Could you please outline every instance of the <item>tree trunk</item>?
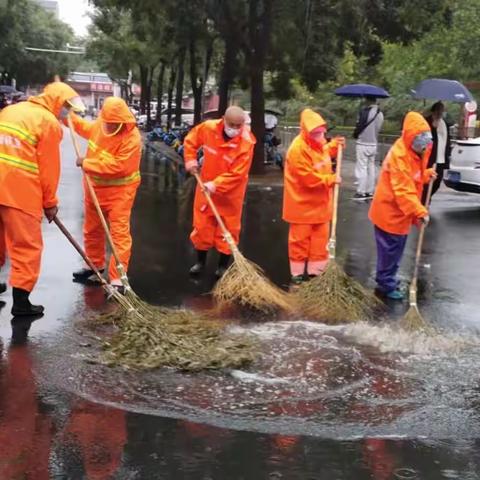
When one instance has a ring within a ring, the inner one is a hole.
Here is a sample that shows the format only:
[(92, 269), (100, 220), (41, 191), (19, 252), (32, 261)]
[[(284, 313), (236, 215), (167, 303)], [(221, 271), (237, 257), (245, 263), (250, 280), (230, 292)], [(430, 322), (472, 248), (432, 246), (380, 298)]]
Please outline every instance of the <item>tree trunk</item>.
[(264, 145), (263, 140), (265, 131), (264, 116), (265, 105), (264, 90), (264, 74), (266, 57), (271, 33), (271, 20), (272, 16), (273, 0), (250, 0), (249, 11), (249, 50), (247, 53), (247, 59), (250, 65), (251, 109), (252, 131), (257, 140), (255, 147), (252, 168), (252, 173), (263, 173), (264, 169)]
[(218, 93), (219, 95), (219, 99), (218, 118), (220, 118), (225, 112), (229, 104), (229, 91), (235, 77), (235, 64), (238, 52), (237, 45), (234, 39), (230, 35), (225, 38), (225, 48), (224, 59), (222, 67)]
[(176, 89), (176, 97), (175, 104), (176, 102), (175, 115), (175, 125), (179, 127), (181, 123), (182, 109), (183, 94), (184, 80), (184, 68), (186, 52), (186, 47), (182, 46), (179, 51), (178, 58), (178, 69)]
[(147, 83), (146, 101), (147, 107), (147, 120), (146, 124), (147, 126), (147, 130), (149, 130), (151, 126), (151, 95), (152, 91), (153, 79), (154, 72), (156, 67), (154, 66), (147, 69), (147, 76), (148, 74)]
[(161, 126), (161, 116), (162, 106), (163, 90), (165, 73), (166, 67), (166, 63), (161, 61), (161, 65), (157, 81), (157, 103), (158, 101), (157, 108), (156, 120)]
[(171, 128), (172, 109), (173, 99), (173, 94), (175, 83), (176, 75), (176, 71), (174, 66), (172, 65), (170, 68), (170, 72), (168, 88), (168, 94), (167, 117), (167, 128)]
[(191, 38), (189, 44), (190, 75), (191, 86), (193, 94), (194, 100), (194, 126), (201, 122), (202, 116), (202, 91), (203, 79), (198, 77), (197, 69), (196, 46), (195, 38)]
[(202, 118), (206, 108), (205, 105), (205, 99), (206, 87), (209, 75), (212, 57), (213, 55), (214, 39), (212, 38), (208, 41), (205, 53), (204, 65), (204, 69), (201, 87), (201, 106)]
[(264, 173), (264, 156), (265, 156), (263, 139), (265, 132), (264, 108), (265, 108), (263, 73), (263, 69), (262, 66), (252, 66), (250, 74), (251, 90), (251, 126), (252, 132), (257, 140), (254, 151), (254, 157), (252, 165), (252, 173)]
[(148, 67), (144, 66), (145, 65), (141, 65), (139, 66), (140, 70), (140, 82), (141, 86), (140, 105), (140, 114), (144, 115), (145, 113), (146, 115), (146, 101), (148, 77)]

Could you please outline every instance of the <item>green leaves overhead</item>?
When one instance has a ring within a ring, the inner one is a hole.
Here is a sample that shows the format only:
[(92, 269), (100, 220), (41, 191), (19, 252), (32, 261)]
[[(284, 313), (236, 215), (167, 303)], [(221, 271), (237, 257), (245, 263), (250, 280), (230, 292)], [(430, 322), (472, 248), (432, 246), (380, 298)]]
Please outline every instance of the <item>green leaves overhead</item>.
[(55, 18), (51, 13), (47, 12), (32, 0), (23, 0), (7, 1), (0, 1), (0, 68), (3, 72), (7, 72), (11, 78), (16, 78), (18, 86), (22, 87), (32, 83), (36, 84), (47, 82), (56, 74), (65, 75), (71, 70), (79, 58), (75, 56), (56, 53), (33, 52), (25, 50), (25, 47), (31, 47), (60, 50), (66, 49), (66, 43), (74, 43), (74, 36), (70, 27)]

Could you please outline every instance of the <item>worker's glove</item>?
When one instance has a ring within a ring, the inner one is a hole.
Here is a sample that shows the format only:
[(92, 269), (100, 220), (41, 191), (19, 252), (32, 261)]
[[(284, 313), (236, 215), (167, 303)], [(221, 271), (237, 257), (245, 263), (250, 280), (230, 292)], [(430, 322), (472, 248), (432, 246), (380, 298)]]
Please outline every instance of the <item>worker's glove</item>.
[(432, 179), (437, 179), (438, 175), (438, 174), (434, 168), (430, 168), (425, 171), (425, 172), (427, 180), (429, 181)]
[(58, 207), (56, 206), (48, 208), (46, 208), (44, 210), (45, 217), (46, 217), (49, 223), (50, 223), (54, 220), (58, 213)]
[(216, 186), (214, 182), (213, 181), (211, 182), (206, 182), (204, 185), (206, 191), (211, 194), (215, 193), (216, 189)]
[(341, 184), (342, 183), (342, 179), (341, 177), (336, 175), (337, 174), (330, 174), (329, 177), (328, 181), (330, 186), (333, 186), (337, 184)]
[(428, 225), (430, 220), (430, 216), (428, 215), (425, 216), (419, 219), (420, 226), (421, 225), (427, 226)]
[(333, 138), (333, 142), (335, 142), (338, 146), (342, 146), (344, 148), (346, 145), (346, 138), (342, 136), (337, 136)]

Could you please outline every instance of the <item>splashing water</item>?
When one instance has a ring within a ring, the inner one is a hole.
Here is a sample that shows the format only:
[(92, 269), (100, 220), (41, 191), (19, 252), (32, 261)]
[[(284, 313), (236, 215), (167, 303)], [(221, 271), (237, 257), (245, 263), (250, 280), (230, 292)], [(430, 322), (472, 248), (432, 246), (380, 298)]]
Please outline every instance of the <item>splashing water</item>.
[[(476, 336), (451, 333), (428, 335), (403, 331), (394, 324), (374, 325), (362, 323), (339, 326), (331, 326), (299, 320), (295, 322), (275, 322), (255, 325), (229, 327), (233, 334), (247, 331), (257, 337), (262, 347), (262, 357), (248, 370), (234, 370), (217, 373), (184, 374), (166, 369), (142, 374), (98, 365), (87, 365), (72, 353), (72, 337), (53, 348), (43, 363), (43, 377), (69, 387), (79, 395), (134, 411), (189, 419), (232, 428), (270, 432), (317, 435), (332, 438), (356, 438), (367, 435), (397, 437), (435, 435), (445, 438), (470, 434), (472, 429), (480, 433), (480, 417), (474, 405), (480, 404), (480, 393), (476, 391), (477, 380), (473, 366), (480, 362), (480, 339)], [(64, 369), (54, 368), (59, 358), (68, 359)]]

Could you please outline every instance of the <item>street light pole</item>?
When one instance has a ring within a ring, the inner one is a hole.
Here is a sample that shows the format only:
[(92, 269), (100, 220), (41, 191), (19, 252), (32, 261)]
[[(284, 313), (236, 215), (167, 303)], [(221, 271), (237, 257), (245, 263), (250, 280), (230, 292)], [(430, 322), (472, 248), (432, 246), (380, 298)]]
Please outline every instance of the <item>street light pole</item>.
[(23, 47), (28, 51), (40, 52), (53, 53), (60, 53), (78, 55), (83, 55), (85, 54), (85, 50), (80, 47), (70, 47), (67, 43), (67, 49), (70, 48), (74, 48), (79, 50), (80, 51), (63, 50), (47, 49), (31, 47)]

